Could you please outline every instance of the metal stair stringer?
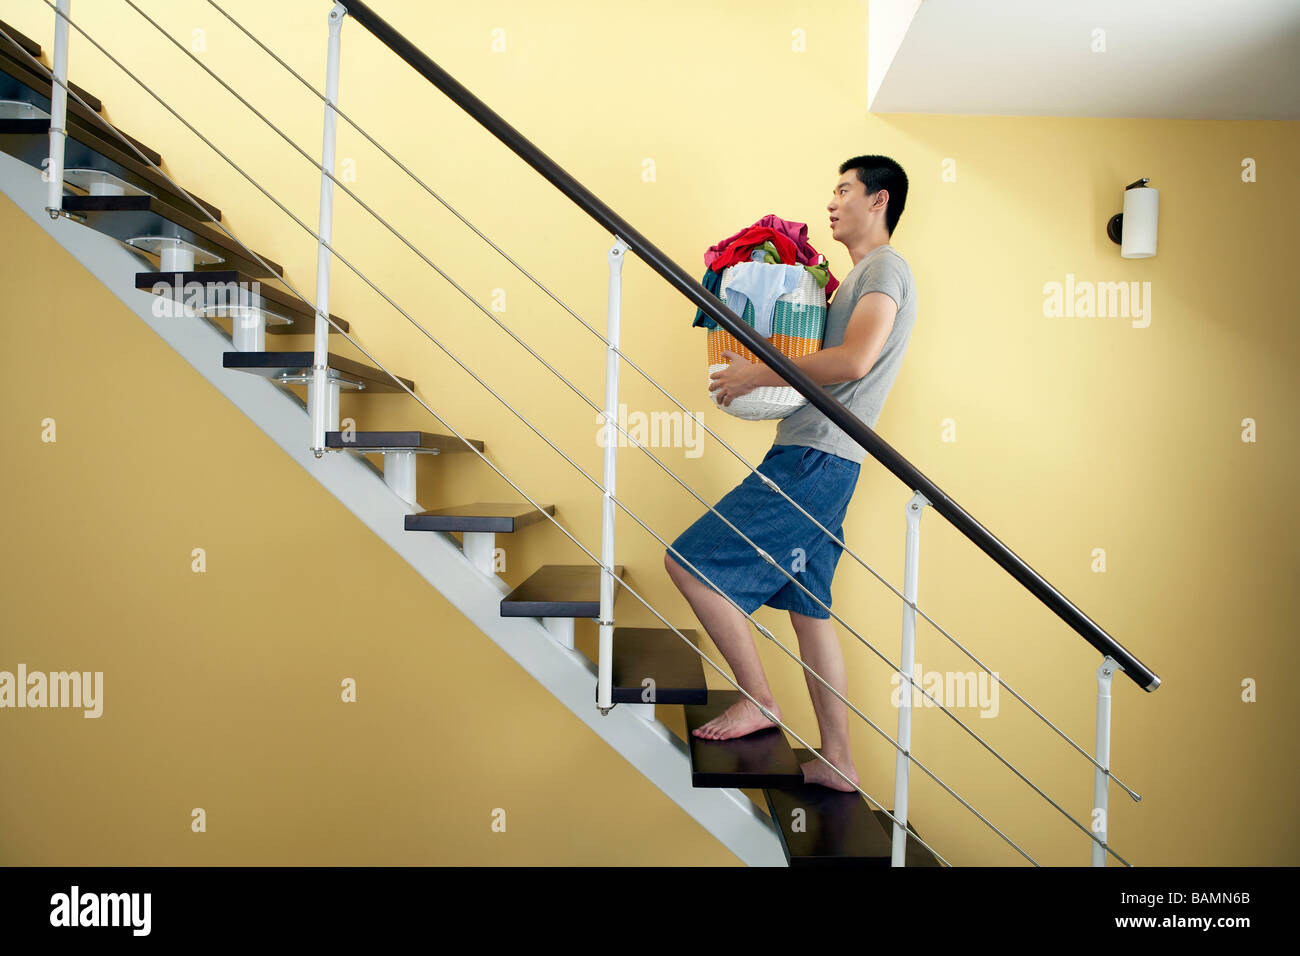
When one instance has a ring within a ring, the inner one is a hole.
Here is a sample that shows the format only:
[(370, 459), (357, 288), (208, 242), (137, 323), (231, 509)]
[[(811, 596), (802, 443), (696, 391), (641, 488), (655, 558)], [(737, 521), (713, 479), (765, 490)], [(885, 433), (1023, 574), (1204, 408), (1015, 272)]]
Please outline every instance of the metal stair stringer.
[(786, 866), (786, 861), (770, 819), (738, 789), (692, 787), (688, 746), (659, 721), (647, 721), (621, 706), (602, 718), (592, 701), (596, 666), (580, 654), (557, 645), (538, 619), (501, 617), (500, 601), (510, 590), (503, 580), (475, 569), (448, 533), (407, 534), (403, 520), (414, 510), (384, 483), (381, 472), (362, 457), (332, 453), (318, 460), (308, 451), (310, 427), (305, 405), (295, 394), (260, 377), (234, 373), (223, 367), (223, 355), (232, 345), (218, 326), (200, 317), (188, 320), (153, 316), (153, 294), (135, 288), (135, 273), (153, 268), (148, 260), (109, 237), (63, 217), (52, 221), (44, 209), (47, 191), (39, 170), (0, 152), (0, 188), (7, 197), (356, 516), (476, 626), (591, 729), (747, 865)]

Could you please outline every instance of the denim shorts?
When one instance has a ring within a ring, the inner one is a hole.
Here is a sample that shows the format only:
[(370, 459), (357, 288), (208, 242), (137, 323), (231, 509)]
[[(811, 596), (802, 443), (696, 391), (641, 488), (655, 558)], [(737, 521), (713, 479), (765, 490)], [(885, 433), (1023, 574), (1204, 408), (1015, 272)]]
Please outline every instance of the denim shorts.
[[(706, 512), (671, 543), (681, 557), (668, 551), (675, 561), (697, 578), (728, 595), (747, 615), (764, 605), (822, 619), (830, 618), (828, 613), (711, 511)], [(829, 608), (831, 604), (831, 580), (843, 550), (786, 499), (770, 488), (753, 472), (715, 504), (716, 509)], [(861, 465), (848, 459), (803, 445), (773, 445), (756, 469), (843, 542), (843, 519), (857, 482)]]

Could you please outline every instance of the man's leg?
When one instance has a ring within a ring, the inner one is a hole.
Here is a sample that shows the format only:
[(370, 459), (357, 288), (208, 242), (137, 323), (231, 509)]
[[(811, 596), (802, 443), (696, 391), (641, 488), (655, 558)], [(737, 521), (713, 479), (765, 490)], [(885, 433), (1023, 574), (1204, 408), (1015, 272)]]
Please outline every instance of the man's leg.
[[(774, 700), (752, 638), (748, 619), (737, 607), (680, 565), (670, 553), (665, 553), (665, 566), (672, 580), (691, 605), (700, 622), (731, 667), (737, 683), (749, 694), (779, 719), (783, 716)], [(731, 739), (776, 725), (762, 714), (754, 704), (742, 696), (740, 700), (718, 716), (694, 731), (695, 736), (710, 739)]]
[[(849, 733), (849, 712), (847, 706), (817, 679), (804, 671), (821, 736), (820, 753), (856, 785), (860, 782), (852, 760)], [(830, 619), (816, 618), (790, 611), (792, 625), (797, 635), (802, 660), (842, 695), (846, 695), (846, 673), (842, 650)], [(855, 789), (842, 777), (820, 760), (814, 758), (801, 765), (806, 781), (843, 791)]]

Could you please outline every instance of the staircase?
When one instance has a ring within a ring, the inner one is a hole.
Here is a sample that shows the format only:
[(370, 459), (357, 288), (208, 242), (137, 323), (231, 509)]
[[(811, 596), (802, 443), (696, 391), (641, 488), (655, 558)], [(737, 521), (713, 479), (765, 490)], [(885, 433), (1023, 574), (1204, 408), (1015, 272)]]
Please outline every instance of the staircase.
[[(52, 80), (49, 72), (23, 55), (41, 58), (41, 46), (0, 21), (0, 64), (0, 181), (6, 194), (361, 518), (411, 562), (432, 584), (721, 841), (751, 865), (890, 865), (888, 816), (872, 811), (860, 795), (803, 785), (796, 752), (776, 727), (735, 741), (700, 740), (688, 733), (739, 697), (736, 691), (708, 690), (699, 656), (669, 628), (615, 627), (612, 712), (600, 717), (592, 703), (595, 665), (574, 648), (574, 621), (599, 617), (600, 568), (588, 565), (543, 564), (517, 587), (508, 590), (492, 568), (496, 534), (518, 534), (556, 514), (555, 505), (533, 506), (525, 502), (470, 502), (414, 511), (414, 454), (458, 455), (487, 445), (425, 430), (326, 432), (326, 448), (342, 453), (318, 461), (305, 450), (308, 420), (303, 402), (283, 386), (308, 382), (313, 362), (312, 351), (234, 350), (217, 319), (239, 320), (237, 308), (203, 310), (188, 329), (155, 314), (148, 295), (171, 297), (178, 290), (219, 287), (259, 290), (250, 304), (266, 313), (265, 334), (299, 335), (313, 331), (315, 311), (309, 304), (260, 280), (282, 278), (283, 269), (265, 254), (251, 252), (209, 223), (221, 221), (221, 210), (184, 187), (188, 200), (162, 174), (132, 154), (122, 137), (158, 166), (162, 155), (98, 117), (101, 101), (72, 83), (68, 85), (92, 110), (69, 97), (62, 220), (51, 220), (42, 207), (47, 186), (38, 173), (48, 159)], [(327, 373), (342, 386), (368, 393), (414, 391), (414, 381), (330, 352)], [(688, 740), (681, 740), (653, 716), (655, 706), (684, 706)], [(197, 250), (191, 269), (166, 268), (173, 248)], [(763, 789), (771, 819), (736, 789)], [(937, 865), (933, 856), (916, 845), (908, 865)], [(365, 453), (383, 453), (384, 489)], [(345, 319), (331, 315), (330, 334), (347, 333), (352, 327)], [(700, 646), (703, 635), (687, 628), (683, 634)], [(159, 267), (138, 272), (143, 256)]]
[[(935, 866), (947, 863), (906, 819), (907, 777), (912, 761), (1033, 864), (1032, 857), (910, 754), (910, 704), (900, 708), (894, 812), (863, 795), (804, 784), (800, 764), (818, 755), (791, 745), (785, 725), (728, 741), (702, 740), (691, 733), (737, 700), (741, 692), (706, 688), (699, 631), (671, 627), (625, 580), (626, 568), (583, 549), (597, 564), (544, 564), (512, 589), (495, 572), (496, 536), (522, 534), (546, 522), (565, 530), (554, 504), (529, 500), (417, 503), (416, 456), (477, 455), (528, 498), (485, 454), (489, 441), (420, 427), (362, 431), (338, 428), (338, 393), (408, 393), (453, 433), (455, 429), (415, 395), (416, 383), (373, 360), (361, 361), (326, 349), (329, 334), (351, 340), (349, 321), (328, 313), (328, 230), (321, 228), (320, 314), (288, 281), (280, 264), (240, 242), (224, 228), (219, 208), (162, 174), (160, 154), (102, 119), (100, 100), (69, 81), (61, 197), (53, 220), (45, 206), (55, 202), (42, 175), (62, 87), (42, 63), (40, 45), (0, 22), (0, 189), (482, 631), (645, 776), (747, 864), (801, 866)], [(1096, 759), (1018, 695), (1019, 699), (1094, 766), (1093, 815), (1106, 819), (1110, 783), (1141, 799), (1109, 772), (1110, 679), (1117, 670), (1151, 693), (1160, 679), (794, 365), (709, 296), (686, 273), (358, 0), (351, 0), (349, 14), (618, 238), (611, 252), (611, 327), (617, 330), (616, 258), (630, 249), (695, 305), (736, 336), (911, 489), (901, 672), (910, 676), (915, 613), (915, 541), (921, 508), (932, 507), (1103, 655), (1099, 673)], [(1076, 819), (990, 747), (992, 754), (1088, 836), (1095, 867), (1114, 855), (1106, 835)], [(611, 652), (592, 661), (574, 645), (574, 623), (580, 619), (596, 620)], [(630, 591), (665, 627), (625, 627), (611, 621)], [(266, 350), (265, 335), (316, 334), (314, 350)], [(616, 331), (609, 338), (605, 416), (612, 421), (617, 395)], [(606, 444), (605, 550), (613, 551), (612, 445)], [(655, 716), (659, 707), (683, 707), (686, 732), (680, 738)], [(336, 83), (341, 4), (331, 11), (331, 82)], [(327, 112), (324, 168), (332, 167), (332, 110)], [(309, 385), (310, 411), (288, 385)], [(326, 224), (332, 187), (322, 186), (322, 219)], [(767, 813), (741, 792), (761, 789)], [(366, 454), (382, 454), (383, 469), (372, 466)]]

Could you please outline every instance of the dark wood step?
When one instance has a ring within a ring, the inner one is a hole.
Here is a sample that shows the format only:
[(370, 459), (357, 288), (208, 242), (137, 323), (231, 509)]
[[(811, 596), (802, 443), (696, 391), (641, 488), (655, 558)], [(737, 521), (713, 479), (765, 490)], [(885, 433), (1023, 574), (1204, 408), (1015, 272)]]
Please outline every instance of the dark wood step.
[[(905, 851), (905, 867), (920, 867), (929, 866), (938, 867), (943, 865), (930, 851), (913, 840), (908, 840)], [(894, 823), (884, 811), (880, 810), (871, 811), (886, 832), (892, 835)], [(920, 838), (919, 833), (909, 821), (907, 825), (908, 832)]]
[[(341, 431), (326, 432), (326, 448), (341, 448), (359, 452), (410, 451), (420, 453), (438, 454), (470, 451), (464, 442), (458, 437), (415, 430), (401, 431), (357, 431), (350, 434), (347, 441)], [(484, 447), (482, 440), (469, 439), (470, 443), (481, 452)]]
[[(221, 210), (197, 195), (192, 203), (185, 199), (162, 174), (142, 162), (118, 141), (110, 141), (74, 117), (69, 117), (65, 142), (64, 169), (67, 180), (67, 170), (92, 169), (108, 173), (202, 221), (221, 218)], [(49, 119), (0, 119), (0, 149), (37, 168), (43, 169), (49, 153)]]
[[(223, 363), (225, 368), (245, 371), (273, 379), (309, 374), (312, 369), (313, 351), (242, 352), (224, 352)], [(365, 384), (364, 392), (399, 392), (403, 391), (388, 374), (377, 368), (331, 353), (327, 353), (327, 366), (340, 377)], [(414, 383), (410, 380), (397, 376), (410, 390), (414, 391)]]
[[(597, 618), (600, 611), (600, 587), (601, 569), (595, 565), (544, 565), (501, 600), (500, 610), (501, 616), (522, 617), (554, 617)], [(623, 565), (615, 565), (615, 599), (619, 593), (619, 581), (625, 570)]]
[(781, 787), (803, 783), (802, 772), (783, 731), (776, 726), (742, 737), (724, 741), (700, 739), (692, 732), (742, 698), (738, 690), (709, 690), (706, 704), (685, 706), (687, 741), (690, 749), (692, 770), (692, 786), (754, 788)]
[[(700, 656), (669, 628), (649, 628), (616, 626), (613, 635), (613, 654), (611, 670), (611, 700), (615, 703), (703, 704), (708, 703), (708, 692)], [(695, 629), (680, 629), (697, 647), (701, 646), (701, 636)], [(648, 679), (653, 681), (653, 700), (643, 699), (648, 689), (643, 682)]]
[[(267, 334), (315, 334), (315, 313), (312, 307), (295, 296), (257, 278), (232, 270), (211, 270), (200, 272), (141, 272), (136, 274), (135, 285), (138, 290), (153, 292), (160, 283), (167, 289), (156, 294), (174, 295), (172, 290), (179, 284), (182, 289), (182, 301), (188, 296), (183, 290), (192, 283), (199, 283), (212, 293), (212, 300), (222, 289), (251, 290), (256, 286), (256, 297), (264, 301), (267, 310), (291, 320), (291, 324), (267, 321)], [(333, 325), (328, 326), (331, 334), (350, 331), (349, 322), (331, 314)]]
[[(801, 783), (785, 787), (764, 789), (769, 811), (778, 831), (789, 866), (850, 866), (889, 867), (891, 858), (891, 831), (883, 827), (866, 801), (856, 792), (842, 792), (814, 784)], [(815, 758), (804, 748), (794, 748), (796, 759), (800, 764)]]
[[(891, 866), (893, 822), (883, 811), (873, 809), (859, 793), (838, 791), (818, 785), (801, 783), (792, 786), (764, 789), (769, 811), (778, 831), (788, 864), (793, 867), (887, 867)], [(939, 865), (932, 854), (918, 843), (909, 839), (905, 855), (905, 866)], [(794, 748), (794, 754), (799, 764), (816, 758), (805, 748)], [(908, 831), (917, 834), (909, 823)]]
[[(42, 64), (33, 64), (24, 57), (7, 55), (0, 49), (0, 98), (28, 102), (49, 114), (52, 107), (50, 96), (53, 84), (50, 71)], [(88, 109), (71, 96), (67, 97), (66, 110), (69, 119), (75, 118), (102, 132), (103, 136), (120, 145), (118, 133), (138, 149), (154, 164), (162, 165), (162, 158), (159, 153), (124, 131), (112, 126), (101, 116), (95, 107), (102, 105), (73, 82), (68, 84), (73, 92), (87, 100)]]
[(279, 264), (264, 256), (266, 267), (213, 225), (206, 224), (151, 196), (85, 196), (64, 196), (63, 209), (76, 215), (87, 226), (124, 242), (135, 237), (156, 236), (182, 239), (223, 258), (222, 262), (212, 264), (211, 268), (196, 265), (196, 271), (235, 270), (259, 278), (270, 275), (281, 276), (283, 270)]
[[(11, 43), (0, 35), (0, 54), (27, 70), (37, 70), (46, 77), (50, 77), (50, 72), (44, 63), (33, 64), (20, 50), (39, 61), (42, 54), (40, 45), (1, 20), (0, 26), (15, 42)], [(96, 112), (102, 111), (103, 105), (99, 98), (69, 80), (68, 85), (72, 92), (86, 102), (87, 106)]]
[(42, 55), (42, 50), (40, 44), (23, 34), (7, 23), (0, 19), (0, 30), (9, 37), (0, 36), (0, 49), (6, 49), (13, 43), (20, 47), (33, 57), (39, 60)]
[(547, 503), (541, 511), (526, 503), (474, 503), (445, 507), (405, 516), (405, 531), (428, 531), (490, 533), (513, 533), (535, 522), (544, 520), (544, 513), (554, 515), (556, 506)]

